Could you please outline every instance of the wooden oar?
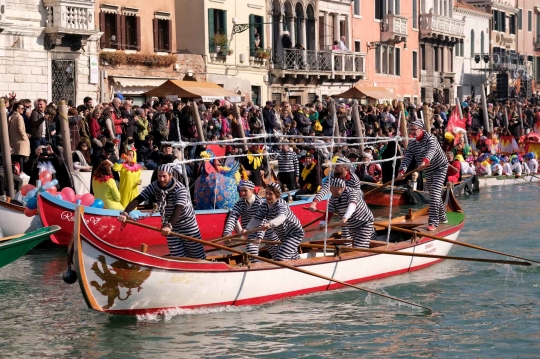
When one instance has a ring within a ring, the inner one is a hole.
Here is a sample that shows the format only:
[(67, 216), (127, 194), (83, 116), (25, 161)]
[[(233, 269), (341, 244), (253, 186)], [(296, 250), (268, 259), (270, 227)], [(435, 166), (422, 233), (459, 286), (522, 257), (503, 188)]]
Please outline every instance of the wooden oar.
[[(529, 266), (532, 264), (528, 262), (513, 261), (507, 260), (487, 259), (466, 257), (450, 256), (444, 256), (440, 255), (406, 252), (392, 251), (388, 250), (374, 249), (351, 247), (339, 247), (340, 250), (345, 251), (361, 252), (381, 254), (386, 254), (403, 256), (445, 259), (467, 261), (481, 262), (494, 263), (516, 265)], [(323, 249), (325, 245), (306, 243), (301, 243), (299, 247)], [(327, 246), (327, 248), (332, 248), (332, 246)]]
[[(392, 181), (389, 181), (385, 183), (376, 188), (364, 193), (364, 197), (368, 197), (367, 196), (379, 191), (380, 190), (392, 184)], [(418, 168), (408, 172), (403, 175), (403, 179), (413, 174), (413, 173), (418, 171)]]
[[(537, 261), (517, 256), (502, 252), (497, 251), (467, 243), (454, 240), (447, 239), (443, 237), (432, 235), (428, 233), (411, 230), (395, 226), (390, 226), (391, 230), (404, 233), (413, 234), (445, 242), (475, 249), (484, 251), (509, 257), (526, 261), (540, 264), (540, 261)], [(373, 224), (387, 228), (388, 228), (388, 223), (376, 222)]]
[[(319, 217), (309, 222), (302, 226), (305, 229), (313, 224), (318, 222), (324, 218), (324, 216), (320, 216), (322, 217)], [(306, 209), (305, 206), (304, 209)], [(325, 213), (324, 210), (323, 213)]]
[(0, 242), (2, 241), (6, 241), (17, 238), (21, 237), (25, 234), (16, 234), (18, 235), (14, 235), (6, 237), (0, 238)]
[(209, 243), (215, 243), (239, 237), (242, 237), (249, 234), (255, 233), (266, 229), (262, 227), (259, 227), (245, 232), (243, 233), (237, 233), (222, 237), (215, 239), (209, 241)]
[[(417, 307), (422, 308), (432, 313), (432, 310), (428, 307), (423, 306), (418, 304), (382, 293), (381, 293), (342, 281), (335, 279), (313, 272), (278, 261), (255, 255), (239, 250), (215, 243), (202, 240), (192, 237), (172, 232), (169, 234), (173, 236), (205, 245), (210, 246), (241, 255), (245, 255), (251, 258), (302, 273), (314, 276), (322, 279), (366, 292)], [(160, 232), (161, 229), (141, 223), (129, 220), (125, 222), (144, 228)]]

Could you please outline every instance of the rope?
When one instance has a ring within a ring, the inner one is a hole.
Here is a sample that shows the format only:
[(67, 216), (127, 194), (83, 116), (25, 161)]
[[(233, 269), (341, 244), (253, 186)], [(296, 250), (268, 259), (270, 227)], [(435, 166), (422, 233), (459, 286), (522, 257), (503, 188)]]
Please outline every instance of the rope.
[[(397, 154), (399, 145), (396, 141), (395, 150), (395, 152), (393, 157), (392, 172), (391, 187), (390, 196), (390, 200), (388, 225), (388, 229), (386, 241), (386, 245), (388, 246), (391, 232), (391, 225), (393, 205), (394, 184), (395, 176), (395, 170), (397, 158)], [(398, 127), (399, 129), (401, 118), (401, 112), (399, 113), (398, 122)]]

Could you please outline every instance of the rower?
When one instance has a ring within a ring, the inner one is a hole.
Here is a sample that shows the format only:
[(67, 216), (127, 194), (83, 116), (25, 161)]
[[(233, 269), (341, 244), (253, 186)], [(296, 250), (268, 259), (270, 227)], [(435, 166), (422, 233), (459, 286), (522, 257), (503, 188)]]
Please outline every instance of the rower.
[[(374, 217), (367, 205), (358, 192), (346, 187), (345, 181), (338, 178), (333, 178), (330, 182), (330, 191), (332, 195), (329, 201), (328, 212), (328, 222), (332, 217), (333, 213), (337, 213), (341, 217), (340, 226), (347, 227), (353, 240), (353, 247), (370, 248), (370, 241), (373, 237), (374, 231), (373, 225), (374, 221)], [(325, 228), (326, 222), (322, 220), (319, 224), (321, 229)]]
[(171, 232), (179, 233), (184, 235), (193, 237), (198, 239), (202, 239), (195, 217), (195, 213), (192, 206), (186, 187), (175, 179), (172, 175), (173, 169), (171, 165), (166, 164), (158, 166), (158, 179), (145, 188), (134, 200), (132, 200), (118, 218), (120, 222), (125, 223), (129, 216), (130, 212), (143, 202), (150, 201), (155, 198), (162, 218), (161, 234), (167, 238), (168, 245), (171, 256), (186, 257), (200, 259), (205, 259), (206, 257), (202, 244), (172, 236)]
[[(240, 233), (243, 229), (247, 227), (253, 216), (256, 214), (263, 202), (263, 201), (259, 196), (254, 193), (255, 185), (252, 181), (241, 181), (239, 185), (239, 191), (241, 199), (233, 206), (228, 215), (223, 232), (223, 236), (229, 236), (236, 227), (236, 233)], [(258, 255), (260, 245), (252, 243), (246, 243), (246, 251), (254, 255)], [(269, 240), (278, 240), (273, 231), (267, 231), (264, 237)], [(238, 221), (240, 218), (240, 224)]]
[[(255, 229), (261, 225), (267, 230), (266, 232), (273, 231), (282, 243), (279, 245), (267, 245), (266, 247), (274, 260), (282, 261), (299, 259), (298, 246), (304, 237), (305, 233), (298, 219), (292, 212), (287, 204), (281, 197), (281, 189), (279, 183), (273, 182), (266, 186), (265, 191), (265, 197), (266, 201), (260, 206), (258, 211), (253, 217), (246, 228), (246, 230)], [(265, 231), (259, 231), (256, 236), (255, 246), (259, 244), (261, 240), (265, 235)]]
[(445, 181), (448, 168), (448, 161), (436, 137), (424, 130), (423, 122), (419, 120), (411, 121), (409, 129), (409, 133), (415, 137), (417, 141), (411, 141), (405, 151), (396, 180), (401, 180), (404, 178), (403, 174), (413, 159), (422, 160), (421, 164), (417, 167), (419, 171), (424, 170), (426, 177), (426, 184), (429, 189), (430, 199), (428, 227), (428, 231), (432, 231), (436, 229), (440, 222), (447, 223), (446, 211), (442, 200), (441, 193)]

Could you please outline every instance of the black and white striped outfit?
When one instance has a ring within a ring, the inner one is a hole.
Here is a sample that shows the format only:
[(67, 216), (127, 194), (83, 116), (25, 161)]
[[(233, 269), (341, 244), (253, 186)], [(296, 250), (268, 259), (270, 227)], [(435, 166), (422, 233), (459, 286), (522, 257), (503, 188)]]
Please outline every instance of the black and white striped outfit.
[[(240, 218), (241, 225), (243, 229), (247, 228), (249, 223), (253, 217), (258, 211), (260, 207), (264, 202), (261, 198), (254, 194), (253, 195), (254, 199), (252, 203), (242, 198), (237, 202), (230, 211), (226, 221), (223, 233), (223, 236), (227, 236), (231, 234), (234, 229), (237, 222)], [(246, 252), (256, 255), (259, 255), (259, 245), (252, 243), (246, 243)], [(269, 240), (279, 240), (279, 239), (273, 230), (267, 230), (264, 236), (264, 239)], [(257, 235), (249, 235), (248, 239), (255, 239)]]
[[(143, 190), (139, 196), (148, 202), (153, 196), (160, 205), (160, 211), (162, 218), (162, 225), (168, 224), (177, 206), (183, 206), (183, 209), (177, 222), (172, 225), (172, 232), (178, 233), (200, 239), (202, 239), (198, 225), (196, 221), (193, 207), (189, 198), (189, 194), (185, 186), (173, 178), (167, 188), (164, 189), (160, 188), (157, 181), (153, 182)], [(206, 257), (202, 244), (197, 243), (179, 238), (174, 236), (168, 236), (167, 241), (171, 256), (187, 257), (201, 259), (206, 259)]]
[[(248, 225), (248, 229), (253, 229), (264, 223), (270, 222), (271, 226), (267, 233), (273, 231), (282, 243), (281, 245), (267, 245), (268, 250), (274, 260), (281, 261), (299, 259), (298, 246), (304, 237), (305, 233), (297, 217), (292, 212), (286, 202), (279, 197), (274, 203), (270, 204), (266, 202), (263, 203)], [(256, 238), (263, 238), (265, 231), (257, 232)]]
[(424, 170), (426, 177), (426, 183), (429, 189), (430, 198), (429, 217), (428, 225), (438, 226), (439, 222), (444, 222), (447, 220), (446, 213), (442, 199), (441, 193), (445, 182), (448, 168), (448, 161), (436, 137), (424, 131), (422, 140), (410, 141), (401, 161), (400, 171), (405, 172), (414, 157), (417, 163), (428, 161), (429, 165)]
[(299, 163), (298, 158), (295, 152), (291, 151), (280, 151), (277, 157), (279, 168), (278, 178), (282, 186), (288, 190), (292, 190), (296, 188), (296, 179), (299, 178)]
[(350, 188), (346, 188), (339, 197), (331, 197), (329, 201), (329, 205), (328, 209), (330, 213), (336, 213), (342, 218), (345, 214), (350, 203), (356, 203), (356, 208), (350, 217), (348, 218), (346, 226), (353, 240), (353, 247), (358, 247), (369, 248), (371, 239), (373, 238), (374, 229), (373, 225), (374, 221), (374, 217), (364, 200), (360, 197), (359, 193)]
[[(364, 199), (363, 198), (363, 192), (361, 189), (361, 183), (357, 175), (351, 172), (349, 172), (347, 176), (344, 180), (347, 188), (348, 188), (359, 194), (360, 198)], [(330, 182), (335, 178), (333, 172), (331, 172), (327, 181), (322, 185), (320, 190), (318, 194), (314, 198), (313, 202), (319, 202), (325, 198), (330, 192)], [(343, 228), (342, 227), (341, 236), (342, 239), (346, 239), (351, 238), (349, 231), (347, 227)]]

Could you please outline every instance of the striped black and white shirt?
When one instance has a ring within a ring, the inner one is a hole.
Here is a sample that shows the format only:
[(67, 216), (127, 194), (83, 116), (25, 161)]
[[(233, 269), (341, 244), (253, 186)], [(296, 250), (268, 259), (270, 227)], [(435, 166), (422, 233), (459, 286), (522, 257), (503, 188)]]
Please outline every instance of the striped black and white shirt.
[(277, 157), (279, 168), (279, 173), (287, 173), (294, 172), (295, 177), (299, 177), (299, 163), (298, 158), (295, 152), (291, 151), (283, 152), (285, 151), (280, 151)]
[[(271, 224), (271, 228), (275, 231), (281, 240), (286, 239), (288, 235), (299, 235), (303, 236), (305, 233), (299, 220), (293, 213), (287, 203), (283, 199), (279, 198), (272, 204), (268, 204), (267, 202), (263, 202), (260, 206), (258, 211), (253, 217), (247, 227), (248, 230), (256, 228), (262, 224), (268, 222)], [(256, 236), (262, 238), (264, 232), (259, 232)]]
[(429, 162), (429, 166), (425, 167), (425, 172), (439, 171), (448, 167), (448, 161), (445, 154), (440, 145), (436, 137), (431, 134), (424, 132), (423, 138), (419, 141), (410, 141), (401, 161), (400, 170), (406, 171), (413, 159), (417, 159), (417, 163), (425, 160), (426, 158)]
[[(363, 197), (363, 193), (361, 189), (361, 183), (359, 179), (355, 173), (349, 172), (348, 176), (344, 179), (346, 184), (346, 187), (350, 189), (359, 194), (359, 196)], [(327, 181), (322, 185), (320, 190), (318, 194), (314, 197), (314, 202), (320, 202), (324, 197), (330, 193), (330, 188), (329, 184), (334, 177), (334, 173), (332, 171), (329, 176)]]
[(162, 203), (163, 199), (166, 201), (164, 213), (161, 213), (163, 225), (164, 224), (169, 222), (177, 205), (183, 206), (183, 210), (178, 221), (174, 224), (172, 229), (176, 232), (180, 231), (184, 234), (188, 233), (200, 233), (195, 218), (195, 214), (186, 187), (179, 182), (173, 179), (169, 187), (164, 189), (160, 188), (157, 181), (154, 181), (143, 190), (140, 195), (145, 201), (149, 201), (151, 197), (155, 197), (157, 203)]
[(226, 221), (223, 233), (223, 236), (227, 236), (231, 234), (239, 218), (240, 218), (242, 228), (246, 228), (253, 217), (257, 212), (259, 208), (263, 202), (261, 198), (256, 195), (252, 195), (255, 197), (253, 202), (250, 204), (243, 198), (236, 202), (236, 203), (230, 211)]
[(355, 203), (357, 207), (347, 222), (347, 225), (353, 228), (362, 225), (366, 223), (370, 223), (374, 221), (374, 217), (371, 211), (365, 202), (361, 197), (358, 192), (347, 187), (339, 197), (330, 197), (328, 210), (329, 212), (338, 214), (341, 219), (344, 216), (350, 203)]

